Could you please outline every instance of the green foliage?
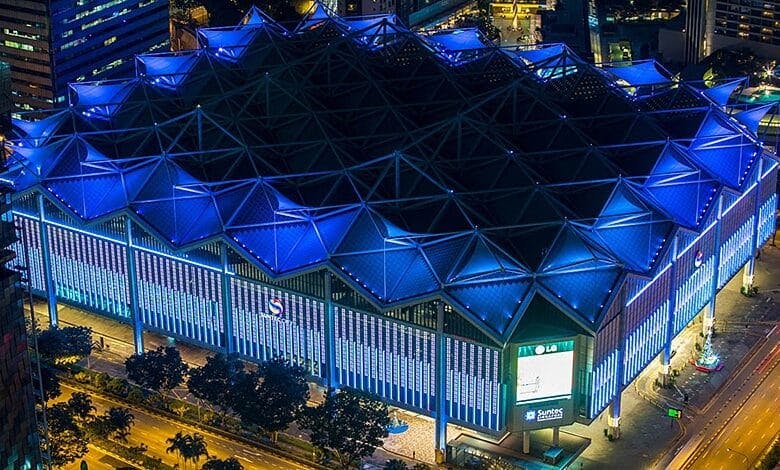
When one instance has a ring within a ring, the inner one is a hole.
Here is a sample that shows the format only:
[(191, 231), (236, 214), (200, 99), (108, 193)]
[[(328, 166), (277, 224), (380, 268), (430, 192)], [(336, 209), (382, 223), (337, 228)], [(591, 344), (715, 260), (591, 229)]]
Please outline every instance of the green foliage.
[(408, 470), (407, 464), (403, 460), (397, 459), (392, 459), (387, 461), (383, 468), (386, 470)]
[(118, 378), (111, 378), (106, 384), (104, 390), (109, 393), (122, 397), (127, 397), (130, 390), (130, 386), (126, 379)]
[(241, 373), (235, 385), (231, 390), (229, 402), (231, 407), (241, 418), (244, 423), (257, 426), (270, 433), (275, 441), (276, 433), (287, 428), (295, 419), (298, 414), (304, 407), (309, 395), (309, 391), (305, 376), (305, 370), (301, 367), (290, 363), (285, 359), (277, 357), (262, 363), (257, 372)]
[(207, 451), (204, 437), (200, 433), (188, 434), (184, 434), (180, 431), (174, 436), (166, 440), (170, 445), (166, 450), (167, 453), (176, 452), (178, 456), (184, 460), (185, 466), (190, 461), (197, 463), (202, 456), (209, 456)]
[(127, 442), (127, 438), (130, 433), (130, 429), (134, 423), (134, 416), (128, 408), (118, 407), (111, 407), (105, 414), (95, 417), (90, 426), (92, 433), (102, 438), (111, 438), (121, 442)]
[(117, 442), (104, 439), (98, 437), (94, 437), (91, 442), (98, 447), (120, 456), (127, 460), (137, 463), (140, 467), (146, 470), (173, 470), (173, 467), (162, 462), (160, 458), (155, 458), (144, 454), (149, 449), (143, 444), (138, 446), (128, 447)]
[(213, 356), (208, 357), (205, 364), (201, 367), (190, 369), (187, 386), (191, 394), (196, 397), (217, 406), (226, 407), (230, 405), (229, 394), (244, 372), (244, 363), (239, 359), (237, 354), (226, 355), (219, 353)]
[(235, 458), (232, 457), (225, 460), (221, 460), (216, 458), (209, 458), (204, 464), (201, 468), (201, 470), (241, 470), (244, 468), (239, 461)]
[(430, 470), (430, 468), (427, 464), (421, 463), (416, 463), (412, 468), (412, 470)]
[(780, 441), (775, 441), (767, 455), (763, 458), (758, 466), (759, 470), (772, 470), (777, 468), (778, 464), (780, 464)]
[(73, 359), (78, 360), (89, 355), (92, 349), (92, 329), (88, 327), (78, 326), (71, 327), (59, 328), (55, 327), (38, 333), (38, 354), (44, 362), (55, 362), (59, 360)]
[(328, 393), (324, 402), (316, 407), (306, 408), (299, 419), (301, 428), (309, 430), (312, 443), (324, 453), (330, 451), (335, 453), (341, 465), (345, 468), (357, 461), (372, 454), (375, 448), (381, 445), (387, 434), (387, 427), (390, 421), (386, 405), (367, 393), (349, 388), (345, 388), (335, 392)]
[(109, 375), (105, 373), (101, 372), (93, 375), (93, 382), (96, 387), (100, 390), (106, 390), (107, 385), (111, 379)]
[(75, 420), (80, 423), (88, 422), (94, 416), (93, 414), (96, 410), (92, 403), (91, 397), (87, 393), (81, 392), (74, 392), (67, 402), (67, 404)]
[(128, 378), (145, 388), (160, 392), (169, 390), (181, 384), (188, 368), (183, 362), (177, 349), (173, 347), (165, 347), (161, 346), (155, 350), (147, 352), (141, 355), (134, 354), (127, 359), (125, 363)]
[(78, 460), (86, 454), (88, 441), (86, 433), (86, 429), (92, 422), (94, 418), (94, 407), (91, 402), (91, 398), (86, 394), (77, 391), (67, 402), (57, 403), (47, 409), (47, 415), (51, 461), (54, 466), (61, 467)]
[(144, 393), (139, 388), (131, 387), (126, 397), (129, 403), (139, 403), (143, 402), (144, 398)]
[[(50, 365), (43, 363), (40, 367), (41, 378), (43, 387), (43, 392), (44, 400), (48, 401), (61, 395), (61, 390), (59, 380), (54, 369)], [(38, 369), (34, 369), (36, 374)]]

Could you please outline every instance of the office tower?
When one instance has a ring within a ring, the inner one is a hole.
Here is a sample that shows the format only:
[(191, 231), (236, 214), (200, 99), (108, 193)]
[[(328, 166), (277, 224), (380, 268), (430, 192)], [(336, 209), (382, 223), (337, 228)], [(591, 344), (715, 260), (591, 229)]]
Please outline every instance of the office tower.
[(10, 63), (13, 86), (12, 90), (14, 105), (18, 111), (46, 109), (65, 104), (67, 100), (67, 84), (72, 82), (100, 80), (132, 72), (134, 66), (133, 57), (139, 53), (165, 50), (168, 46), (168, 0), (28, 0), (0, 0), (0, 60)]
[[(12, 108), (11, 91), (11, 83), (10, 66), (4, 62), (0, 62), (0, 140), (2, 140), (2, 136), (6, 134), (10, 129), (10, 113)], [(0, 159), (0, 166), (2, 166), (2, 162)]]
[[(40, 461), (29, 358), (27, 351), (27, 336), (22, 306), (23, 298), (19, 274), (10, 268), (15, 262), (15, 253), (8, 248), (16, 239), (12, 220), (9, 187), (0, 182), (0, 469), (27, 469), (38, 468)], [(0, 169), (4, 167), (3, 161), (0, 157)], [(0, 66), (0, 78), (4, 69)], [(0, 146), (4, 143), (0, 138)]]
[(704, 56), (706, 52), (705, 42), (705, 37), (707, 22), (707, 0), (687, 0), (687, 4), (685, 8), (686, 17), (684, 35), (684, 51), (683, 56), (685, 64), (694, 64), (699, 62)]
[(780, 2), (773, 0), (747, 2), (739, 0), (715, 0), (714, 5), (714, 21), (713, 30), (711, 35), (712, 51), (725, 47), (738, 44), (743, 47), (747, 47), (759, 55), (774, 58), (780, 58)]

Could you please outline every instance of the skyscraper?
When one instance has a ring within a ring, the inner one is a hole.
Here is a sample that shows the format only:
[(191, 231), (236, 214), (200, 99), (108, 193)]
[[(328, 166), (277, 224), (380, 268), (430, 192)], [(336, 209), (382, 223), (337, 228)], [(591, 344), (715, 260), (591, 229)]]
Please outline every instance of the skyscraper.
[(168, 0), (29, 0), (0, 0), (0, 60), (10, 63), (13, 82), (13, 100), (17, 110), (33, 110), (46, 109), (65, 103), (67, 99), (67, 83), (110, 78), (117, 75), (125, 75), (134, 68), (133, 58), (135, 54), (168, 48)]
[[(0, 140), (1, 142), (3, 137), (10, 129), (10, 112), (12, 108), (11, 91), (11, 83), (10, 66), (4, 62), (0, 62)], [(0, 161), (0, 166), (2, 166), (2, 161)]]
[[(8, 268), (14, 264), (15, 253), (8, 248), (16, 239), (11, 212), (10, 197), (10, 187), (0, 181), (0, 469), (29, 469), (38, 468), (40, 461), (29, 358), (27, 351), (27, 334), (22, 306), (23, 298), (19, 275), (16, 271)], [(0, 134), (0, 169), (4, 168), (3, 147), (4, 141)], [(2, 85), (2, 67), (0, 67), (0, 86)], [(0, 96), (4, 93), (0, 87)]]
[(684, 62), (687, 64), (693, 64), (697, 63), (703, 58), (706, 53), (706, 43), (705, 36), (707, 28), (707, 0), (687, 0), (685, 10), (686, 18), (685, 22), (684, 47)]
[(712, 51), (738, 43), (751, 49), (759, 55), (780, 58), (780, 2), (773, 0), (747, 2), (743, 0), (714, 0), (714, 23), (711, 37)]

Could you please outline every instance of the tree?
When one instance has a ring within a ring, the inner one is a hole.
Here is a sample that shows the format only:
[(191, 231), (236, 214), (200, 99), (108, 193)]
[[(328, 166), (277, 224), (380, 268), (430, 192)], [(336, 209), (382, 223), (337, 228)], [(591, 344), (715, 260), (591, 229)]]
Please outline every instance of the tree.
[(367, 393), (350, 388), (345, 388), (335, 392), (329, 392), (324, 402), (316, 407), (306, 408), (299, 419), (299, 423), (303, 429), (309, 430), (311, 442), (324, 453), (331, 451), (335, 453), (341, 465), (345, 468), (356, 461), (373, 453), (374, 449), (382, 444), (383, 438), (388, 435), (387, 428), (390, 421), (386, 405)]
[(59, 468), (75, 461), (86, 455), (88, 440), (83, 430), (74, 418), (74, 412), (68, 402), (61, 402), (52, 406), (47, 409), (47, 416), (49, 444), (52, 465)]
[(191, 434), (183, 434), (180, 430), (173, 438), (168, 438), (167, 441), (170, 445), (166, 450), (167, 453), (176, 452), (178, 456), (183, 459), (185, 469), (188, 462), (191, 460), (197, 464), (201, 456), (209, 457), (204, 438), (200, 433)]
[(232, 457), (225, 460), (221, 460), (216, 458), (209, 458), (204, 464), (201, 468), (201, 470), (243, 470), (244, 466), (235, 458)]
[(176, 348), (161, 346), (155, 350), (147, 352), (141, 355), (135, 353), (126, 360), (125, 366), (129, 379), (137, 383), (142, 387), (159, 392), (164, 390), (168, 391), (181, 384), (184, 376), (188, 369)]
[(244, 364), (239, 358), (237, 354), (231, 354), (227, 355), (219, 353), (206, 359), (206, 363), (201, 367), (190, 369), (187, 385), (191, 394), (197, 398), (204, 400), (214, 405), (218, 405), (224, 408), (230, 407), (229, 394), (244, 373)]
[(92, 404), (91, 398), (87, 393), (81, 392), (74, 392), (66, 403), (72, 414), (74, 420), (79, 424), (85, 424), (94, 418), (93, 414), (96, 409)]
[(197, 463), (202, 456), (209, 457), (206, 446), (204, 437), (198, 433), (191, 435), (187, 435), (189, 438), (183, 452), (182, 456), (184, 459), (185, 463), (190, 460), (196, 463), (197, 468)]
[(176, 452), (177, 456), (177, 461), (183, 455), (182, 450), (186, 448), (187, 440), (186, 435), (179, 431), (172, 437), (165, 441), (171, 445), (166, 449), (166, 453)]
[(134, 423), (134, 416), (128, 408), (118, 407), (111, 407), (106, 413), (95, 418), (91, 427), (93, 433), (105, 438), (112, 438), (126, 443), (132, 426)]
[(77, 361), (89, 355), (92, 349), (92, 329), (88, 327), (78, 326), (61, 328), (55, 327), (42, 331), (38, 333), (38, 353), (44, 362), (54, 363), (60, 361)]
[(403, 460), (397, 459), (388, 460), (384, 466), (384, 470), (407, 470), (408, 468), (407, 464)]
[(233, 389), (231, 402), (233, 408), (245, 423), (256, 425), (271, 435), (272, 441), (276, 442), (278, 432), (287, 428), (294, 420), (304, 407), (309, 396), (309, 391), (305, 376), (305, 371), (302, 367), (292, 364), (283, 358), (277, 357), (262, 363), (256, 373), (243, 374), (241, 378)]
[[(48, 401), (61, 395), (61, 390), (59, 380), (53, 368), (49, 364), (41, 363), (40, 368), (41, 377), (43, 388), (43, 397), (44, 401)], [(32, 369), (37, 373), (37, 368)]]

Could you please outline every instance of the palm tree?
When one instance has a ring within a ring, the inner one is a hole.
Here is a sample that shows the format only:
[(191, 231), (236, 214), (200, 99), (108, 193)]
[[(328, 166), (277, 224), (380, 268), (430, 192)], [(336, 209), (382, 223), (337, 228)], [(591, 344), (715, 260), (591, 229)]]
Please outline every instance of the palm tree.
[(128, 408), (118, 407), (113, 407), (108, 410), (107, 417), (110, 424), (114, 430), (114, 437), (118, 440), (126, 443), (130, 433), (130, 429), (134, 423), (134, 416)]
[(231, 457), (225, 460), (221, 460), (217, 458), (213, 457), (209, 457), (208, 459), (201, 468), (201, 470), (243, 470), (244, 467), (242, 465), (236, 458)]
[(204, 436), (196, 432), (194, 435), (186, 435), (187, 440), (187, 444), (184, 451), (182, 452), (185, 462), (185, 467), (188, 460), (192, 460), (196, 465), (196, 469), (200, 457), (204, 456), (209, 457), (207, 450)]
[(188, 434), (184, 434), (180, 431), (173, 437), (166, 440), (171, 444), (166, 450), (167, 453), (176, 452), (178, 457), (182, 458), (184, 462), (184, 468), (187, 469), (187, 464), (191, 459), (196, 465), (196, 469), (199, 459), (203, 456), (209, 457), (206, 446), (205, 439), (201, 434), (197, 433), (193, 435)]
[[(177, 452), (177, 466), (179, 461), (179, 460), (183, 454), (183, 450), (186, 449), (189, 435), (185, 435), (180, 430), (175, 436), (166, 440), (171, 445), (166, 449), (166, 453)], [(185, 469), (186, 467), (186, 459), (185, 461)]]
[(91, 398), (88, 394), (81, 392), (74, 392), (71, 396), (67, 403), (71, 410), (75, 419), (83, 424), (93, 417), (92, 413), (97, 409), (92, 404)]

